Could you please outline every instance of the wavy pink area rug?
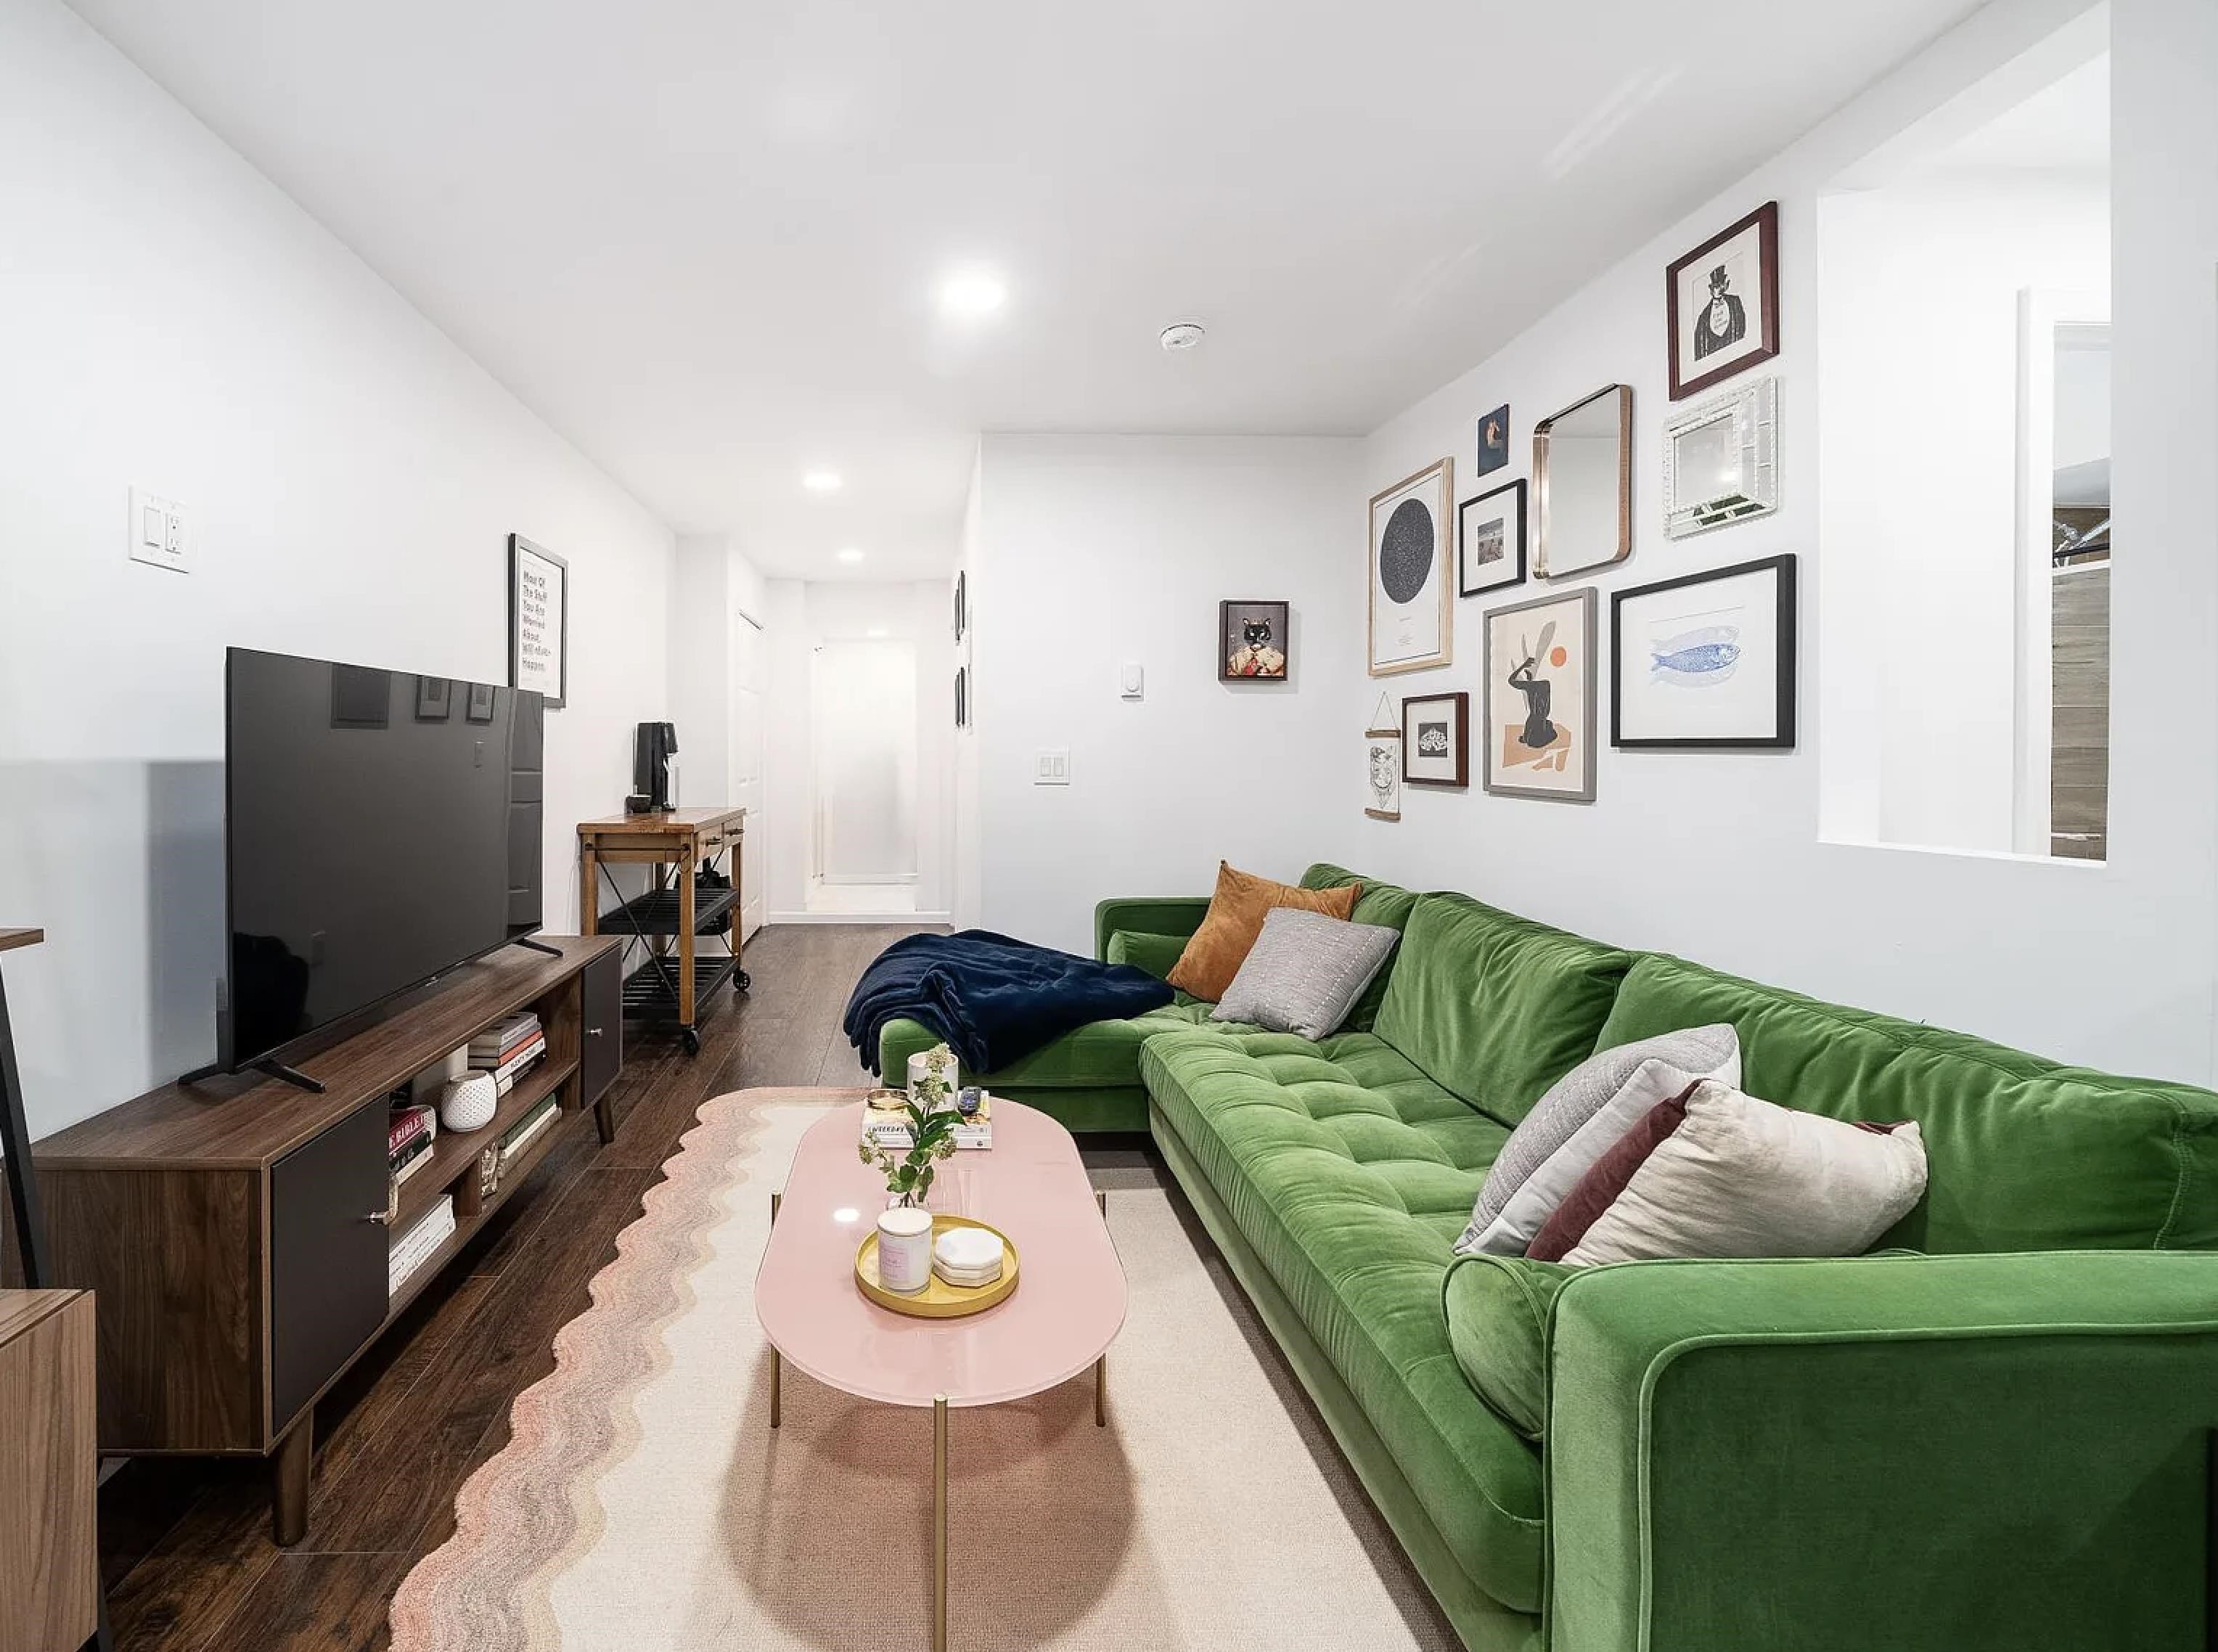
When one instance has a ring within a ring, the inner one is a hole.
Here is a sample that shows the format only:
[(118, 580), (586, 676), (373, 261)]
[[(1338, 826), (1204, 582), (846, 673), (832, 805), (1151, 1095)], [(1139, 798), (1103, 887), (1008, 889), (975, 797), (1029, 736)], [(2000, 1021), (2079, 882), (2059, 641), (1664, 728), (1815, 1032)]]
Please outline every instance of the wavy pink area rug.
[[(394, 1652), (719, 1652), (929, 1646), (930, 1415), (858, 1401), (787, 1370), (783, 1427), (768, 1428), (768, 1351), (752, 1314), (752, 1280), (769, 1230), (769, 1200), (803, 1129), (849, 1092), (753, 1090), (712, 1100), (592, 1288), (593, 1306), (557, 1335), (555, 1371), (515, 1402), (511, 1443), (465, 1484), (454, 1538), (411, 1572), (392, 1608)], [(1129, 1321), (1110, 1358), (1110, 1426), (1093, 1427), (1090, 1377), (1019, 1403), (957, 1413), (951, 1444), (950, 1643), (965, 1652), (1149, 1648), (1388, 1652), (1456, 1644), (1305, 1404), (1286, 1387), (1248, 1311), (1144, 1171), (1112, 1176), (1109, 1220), (1132, 1290)]]

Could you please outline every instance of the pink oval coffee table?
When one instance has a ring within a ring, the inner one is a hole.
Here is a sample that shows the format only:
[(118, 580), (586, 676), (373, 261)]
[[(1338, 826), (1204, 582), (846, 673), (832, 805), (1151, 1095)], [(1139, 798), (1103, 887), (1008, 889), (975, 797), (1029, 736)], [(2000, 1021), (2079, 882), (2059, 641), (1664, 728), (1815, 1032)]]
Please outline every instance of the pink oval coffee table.
[(773, 1228), (754, 1286), (757, 1318), (772, 1348), (771, 1426), (780, 1425), (782, 1361), (837, 1389), (883, 1403), (933, 1408), (934, 1652), (945, 1652), (946, 1639), (947, 1460), (950, 1409), (1006, 1402), (1048, 1389), (1094, 1369), (1096, 1425), (1106, 1425), (1106, 1352), (1124, 1322), (1126, 1279), (1106, 1224), (1106, 1197), (1093, 1191), (1072, 1135), (1048, 1115), (999, 1096), (993, 1099), (993, 1148), (957, 1153), (940, 1164), (928, 1207), (984, 1221), (1005, 1233), (1021, 1253), (1022, 1278), (1010, 1297), (978, 1315), (955, 1320), (916, 1319), (878, 1306), (864, 1296), (853, 1281), (854, 1254), (887, 1203), (883, 1177), (858, 1159), (862, 1102), (835, 1109), (804, 1133), (781, 1193), (772, 1194)]

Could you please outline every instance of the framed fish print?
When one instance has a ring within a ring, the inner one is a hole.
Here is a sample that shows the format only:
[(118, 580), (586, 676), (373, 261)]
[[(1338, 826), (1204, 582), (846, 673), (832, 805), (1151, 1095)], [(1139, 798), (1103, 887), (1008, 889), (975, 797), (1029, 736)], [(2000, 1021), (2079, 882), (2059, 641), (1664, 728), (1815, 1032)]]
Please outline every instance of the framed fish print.
[(1482, 722), (1484, 787), (1490, 793), (1565, 801), (1592, 802), (1595, 795), (1596, 600), (1593, 587), (1583, 587), (1490, 610), (1484, 616), (1484, 653)]
[(1368, 818), (1391, 822), (1399, 821), (1402, 774), (1402, 737), (1400, 729), (1375, 725), (1365, 733), (1366, 802), (1364, 813)]
[(1458, 590), (1460, 596), (1469, 597), (1522, 583), (1527, 576), (1527, 481), (1521, 477), (1464, 502), (1458, 508)]
[(1681, 399), (1780, 353), (1776, 201), (1769, 202), (1670, 264), (1667, 272), (1670, 399)]
[(1796, 739), (1796, 557), (1784, 554), (1612, 593), (1611, 743), (1623, 748), (1704, 749), (1793, 748)]
[(1404, 783), (1458, 789), (1468, 787), (1469, 696), (1464, 691), (1404, 697), (1401, 708)]
[(1452, 662), (1451, 526), (1453, 510), (1453, 460), (1445, 458), (1371, 498), (1369, 529), (1368, 671), (1375, 677), (1447, 665)]

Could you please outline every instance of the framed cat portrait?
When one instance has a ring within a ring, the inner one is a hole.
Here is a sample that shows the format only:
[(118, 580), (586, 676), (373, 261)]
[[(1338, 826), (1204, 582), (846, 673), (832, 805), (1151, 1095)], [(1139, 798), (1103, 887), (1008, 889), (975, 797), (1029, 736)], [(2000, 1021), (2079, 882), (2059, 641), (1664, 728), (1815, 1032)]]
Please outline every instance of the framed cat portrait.
[(1221, 603), (1217, 656), (1219, 681), (1288, 681), (1290, 668), (1290, 603), (1284, 601), (1224, 601)]

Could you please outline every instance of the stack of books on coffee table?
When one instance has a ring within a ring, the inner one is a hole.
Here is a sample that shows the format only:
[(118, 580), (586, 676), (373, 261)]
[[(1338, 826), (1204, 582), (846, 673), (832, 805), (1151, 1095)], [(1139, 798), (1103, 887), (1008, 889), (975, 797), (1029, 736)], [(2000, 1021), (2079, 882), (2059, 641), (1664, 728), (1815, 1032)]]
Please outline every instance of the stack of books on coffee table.
[[(903, 1092), (889, 1090), (873, 1093), (864, 1104), (862, 1134), (873, 1146), (902, 1151), (912, 1146), (912, 1135), (905, 1107), (907, 1097)], [(991, 1115), (992, 1097), (980, 1092), (974, 1110), (958, 1121), (951, 1135), (954, 1146), (960, 1150), (983, 1150), (993, 1146)]]
[(537, 1016), (530, 1011), (510, 1016), (472, 1041), (468, 1049), (468, 1065), (474, 1069), (493, 1073), (500, 1094), (507, 1094), (517, 1079), (546, 1053), (546, 1039)]

